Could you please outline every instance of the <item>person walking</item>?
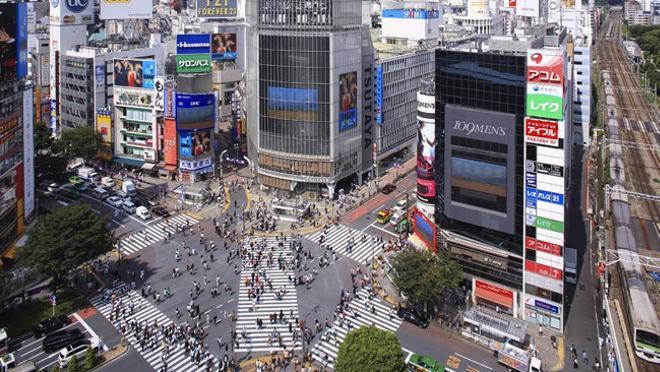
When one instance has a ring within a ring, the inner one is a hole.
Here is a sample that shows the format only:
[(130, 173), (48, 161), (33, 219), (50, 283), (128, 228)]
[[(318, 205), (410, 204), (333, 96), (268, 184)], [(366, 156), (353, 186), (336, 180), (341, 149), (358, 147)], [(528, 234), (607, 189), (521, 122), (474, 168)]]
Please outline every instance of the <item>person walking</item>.
[(587, 354), (585, 350), (583, 350), (582, 353), (582, 359), (583, 363), (588, 365), (589, 363), (589, 359)]

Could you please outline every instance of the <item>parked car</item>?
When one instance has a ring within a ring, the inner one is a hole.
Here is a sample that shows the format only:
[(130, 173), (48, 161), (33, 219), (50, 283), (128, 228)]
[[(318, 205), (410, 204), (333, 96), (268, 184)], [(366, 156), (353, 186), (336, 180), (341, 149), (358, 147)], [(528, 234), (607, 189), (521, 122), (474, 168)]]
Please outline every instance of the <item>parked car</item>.
[(82, 192), (84, 192), (88, 190), (89, 189), (88, 185), (84, 182), (82, 182), (74, 185), (77, 191)]
[(64, 347), (71, 344), (76, 341), (84, 338), (83, 333), (79, 329), (75, 328), (68, 330), (61, 330), (47, 335), (44, 339), (42, 343), (42, 348), (45, 353), (52, 353), (63, 348)]
[(47, 319), (36, 325), (33, 329), (33, 333), (35, 338), (39, 338), (44, 335), (46, 335), (55, 331), (71, 323), (71, 320), (66, 316), (55, 316)]
[(111, 196), (106, 199), (106, 202), (114, 207), (118, 208), (122, 208), (123, 204), (124, 204), (124, 200), (118, 196)]
[(80, 198), (80, 194), (75, 188), (69, 187), (63, 187), (57, 191), (57, 195), (58, 194), (66, 198), (74, 200), (78, 200)]
[(47, 191), (53, 193), (51, 192), (55, 192), (59, 187), (60, 186), (56, 183), (52, 183), (47, 186)]
[(123, 205), (122, 207), (125, 212), (129, 214), (131, 214), (135, 213), (136, 209), (136, 208), (135, 204), (129, 201), (123, 201)]
[(103, 186), (109, 188), (111, 188), (115, 186), (115, 180), (110, 177), (103, 177), (101, 180), (102, 187)]
[(151, 214), (147, 208), (143, 206), (139, 206), (135, 211), (138, 216), (143, 220), (148, 220), (150, 217), (151, 219)]
[(101, 344), (100, 339), (93, 337), (89, 339), (80, 339), (65, 347), (61, 350), (58, 356), (58, 362), (61, 368), (67, 367), (70, 360), (75, 356), (76, 356), (79, 361), (83, 358), (87, 350), (91, 348), (94, 352), (98, 352)]
[(397, 312), (397, 316), (402, 319), (407, 321), (421, 328), (426, 328), (429, 324), (429, 320), (423, 317), (418, 311), (413, 308), (400, 308)]
[(151, 213), (157, 216), (162, 217), (166, 217), (170, 215), (170, 212), (168, 211), (163, 207), (159, 205), (160, 206), (156, 206), (151, 209)]
[(384, 186), (381, 191), (382, 191), (383, 194), (389, 194), (393, 192), (397, 188), (396, 185), (392, 184), (388, 184)]
[(74, 184), (72, 185), (78, 184), (83, 182), (83, 181), (80, 177), (76, 176), (72, 176), (68, 178), (69, 183)]

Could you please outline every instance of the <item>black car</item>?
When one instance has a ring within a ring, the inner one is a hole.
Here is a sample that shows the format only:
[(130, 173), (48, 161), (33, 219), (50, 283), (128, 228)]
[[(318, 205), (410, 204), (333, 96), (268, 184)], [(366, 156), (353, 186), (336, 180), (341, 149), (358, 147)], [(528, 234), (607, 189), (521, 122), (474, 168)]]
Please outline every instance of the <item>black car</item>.
[(72, 321), (66, 316), (58, 316), (56, 317), (52, 317), (43, 321), (37, 325), (33, 329), (34, 337), (37, 338), (55, 331), (67, 325)]
[(170, 212), (165, 209), (164, 207), (160, 206), (156, 206), (152, 208), (151, 211), (154, 215), (161, 217), (166, 217), (170, 215)]
[(381, 191), (382, 191), (383, 194), (389, 194), (395, 190), (397, 189), (396, 185), (392, 184), (388, 184), (384, 186)]
[(48, 353), (52, 353), (61, 349), (80, 339), (84, 338), (84, 334), (78, 329), (74, 329), (57, 331), (46, 336), (43, 341), (42, 346), (44, 352)]
[(400, 308), (397, 312), (397, 316), (402, 319), (407, 321), (421, 328), (426, 328), (429, 324), (429, 320), (423, 317), (419, 312), (412, 308)]

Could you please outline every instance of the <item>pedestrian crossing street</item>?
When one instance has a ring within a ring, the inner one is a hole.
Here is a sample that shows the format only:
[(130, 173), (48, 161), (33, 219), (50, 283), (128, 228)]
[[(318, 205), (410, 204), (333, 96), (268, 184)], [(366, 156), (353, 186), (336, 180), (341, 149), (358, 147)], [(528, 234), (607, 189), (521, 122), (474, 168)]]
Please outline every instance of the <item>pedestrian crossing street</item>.
[[(297, 332), (298, 307), (295, 283), (289, 282), (289, 276), (295, 279), (295, 270), (279, 270), (277, 259), (281, 253), (284, 260), (291, 259), (295, 256), (293, 249), (289, 245), (291, 239), (287, 238), (283, 246), (279, 246), (275, 237), (271, 238), (254, 239), (255, 246), (251, 251), (257, 251), (256, 242), (264, 242), (266, 247), (260, 263), (266, 274), (272, 281), (273, 290), (269, 290), (268, 284), (264, 283), (264, 292), (260, 297), (259, 302), (249, 298), (248, 293), (249, 286), (245, 282), (246, 277), (250, 281), (253, 268), (244, 266), (248, 258), (244, 258), (244, 264), (240, 280), (236, 331), (239, 343), (236, 352), (269, 352), (286, 350), (300, 350), (302, 345), (300, 336), (294, 343), (293, 333), (289, 331), (289, 322), (293, 332)], [(278, 313), (282, 310), (284, 317), (284, 322), (271, 323), (269, 317), (271, 313)], [(274, 292), (283, 287), (286, 293), (279, 300)], [(273, 262), (269, 268), (266, 262), (271, 248), (273, 253)], [(257, 326), (257, 318), (264, 321), (260, 330)], [(245, 239), (244, 247), (250, 249), (249, 240)], [(282, 340), (282, 345), (279, 344), (278, 333)], [(272, 342), (268, 342), (270, 334)], [(264, 281), (262, 276), (259, 281)], [(243, 334), (247, 335), (244, 339)]]
[[(379, 254), (383, 250), (384, 243), (378, 242), (376, 237), (340, 224), (338, 225), (333, 225), (323, 230), (308, 236), (308, 239), (317, 244), (319, 243), (321, 237), (324, 235), (323, 244), (329, 244), (338, 253), (365, 265), (369, 263), (373, 257)], [(353, 238), (353, 246), (350, 254), (348, 251), (348, 244)], [(366, 240), (361, 239), (366, 234)]]
[[(127, 291), (122, 295), (117, 297), (117, 301), (122, 300), (124, 304), (128, 304), (132, 302), (135, 306), (135, 310), (133, 314), (124, 319), (111, 321), (115, 327), (119, 328), (122, 324), (126, 324), (134, 319), (147, 324), (153, 324), (155, 319), (160, 326), (161, 324), (165, 327), (169, 326), (172, 322), (168, 317), (147, 300), (134, 290), (129, 290), (125, 283), (121, 283), (116, 289), (125, 288)], [(206, 358), (197, 366), (185, 352), (184, 346), (178, 346), (173, 350), (171, 350), (167, 361), (167, 372), (180, 372), (196, 371), (201, 372), (206, 370)], [(156, 371), (160, 371), (163, 366), (161, 342), (162, 335), (157, 336), (157, 346), (153, 349), (148, 346), (143, 349), (133, 333), (127, 331), (126, 339), (135, 349)], [(92, 298), (91, 303), (109, 322), (111, 318), (112, 306), (110, 302), (105, 302), (102, 295)], [(218, 361), (214, 359), (214, 366)]]
[(184, 214), (180, 214), (175, 216), (171, 216), (157, 224), (149, 226), (145, 229), (134, 233), (121, 239), (119, 243), (120, 250), (122, 255), (127, 256), (137, 252), (153, 244), (164, 240), (167, 236), (167, 232), (173, 235), (177, 233), (177, 226), (184, 225), (184, 226), (197, 224), (199, 221)]
[[(351, 322), (337, 318), (329, 329), (325, 329), (321, 336), (320, 340), (314, 346), (312, 350), (312, 357), (317, 361), (326, 367), (334, 368), (334, 363), (336, 359), (339, 347), (350, 330), (359, 328), (363, 326), (374, 326), (380, 329), (396, 333), (402, 321), (396, 314), (390, 306), (379, 298), (374, 296), (370, 301), (368, 298), (368, 293), (366, 289), (363, 289), (358, 292), (356, 297), (349, 303), (348, 307), (358, 313), (357, 317), (349, 316), (345, 317)], [(375, 313), (371, 311), (375, 309)]]

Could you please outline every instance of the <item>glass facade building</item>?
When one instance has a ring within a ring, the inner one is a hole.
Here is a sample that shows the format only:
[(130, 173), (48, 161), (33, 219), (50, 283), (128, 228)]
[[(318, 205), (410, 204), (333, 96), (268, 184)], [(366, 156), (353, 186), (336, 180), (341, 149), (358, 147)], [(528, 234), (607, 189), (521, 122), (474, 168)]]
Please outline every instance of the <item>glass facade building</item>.
[(438, 240), (439, 248), (449, 250), (468, 274), (520, 290), (522, 286), (523, 263), (522, 230), (524, 213), (523, 182), (524, 166), (523, 153), (525, 102), (525, 56), (488, 53), (476, 53), (446, 50), (436, 50), (436, 91), (436, 145), (434, 175), (438, 195), (435, 208), (435, 219), (441, 232)]
[[(256, 25), (248, 35), (248, 58), (259, 63), (247, 67), (248, 107), (255, 108), (248, 111), (248, 155), (253, 163), (260, 183), (265, 186), (297, 193), (308, 191), (333, 193), (338, 184), (359, 181), (363, 168), (364, 148), (362, 118), (365, 88), (362, 83), (367, 76), (371, 79), (372, 67), (365, 73), (363, 67), (363, 36), (361, 20), (361, 3), (350, 0), (326, 0), (306, 1), (292, 0), (270, 1), (260, 0), (247, 5), (248, 21)], [(373, 84), (370, 79), (369, 90)]]

